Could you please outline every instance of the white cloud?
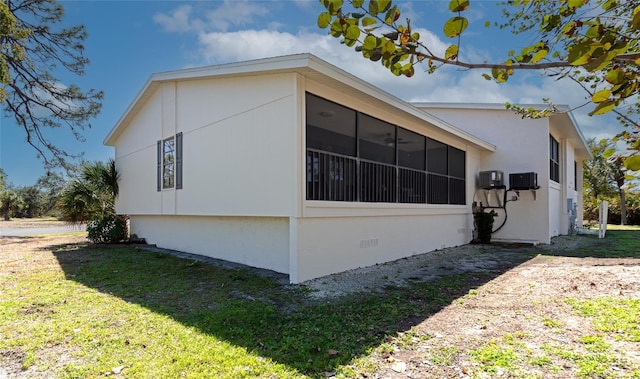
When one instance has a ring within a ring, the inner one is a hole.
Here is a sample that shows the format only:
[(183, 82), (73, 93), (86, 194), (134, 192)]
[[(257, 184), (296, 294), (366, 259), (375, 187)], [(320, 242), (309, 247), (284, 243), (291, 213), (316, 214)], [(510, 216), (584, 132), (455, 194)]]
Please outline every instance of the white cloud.
[(192, 9), (191, 5), (184, 5), (175, 9), (168, 14), (160, 13), (154, 14), (153, 21), (159, 24), (168, 32), (184, 32), (194, 30), (195, 26), (192, 24), (192, 20), (190, 20)]
[[(498, 103), (541, 104), (543, 98), (549, 98), (555, 103), (577, 107), (586, 101), (583, 91), (570, 81), (558, 81), (535, 72), (519, 72), (505, 85), (483, 79), (481, 71), (466, 71), (451, 67), (442, 67), (432, 76), (419, 70), (426, 70), (426, 65), (418, 67), (413, 78), (397, 77), (393, 75), (378, 62), (369, 62), (353, 49), (340, 44), (339, 40), (328, 35), (302, 29), (296, 32), (278, 31), (284, 26), (278, 23), (270, 24), (268, 29), (251, 29), (227, 31), (230, 27), (248, 25), (254, 22), (254, 18), (268, 15), (268, 10), (259, 2), (227, 1), (214, 10), (198, 13), (190, 6), (181, 6), (168, 14), (159, 14), (153, 19), (169, 31), (177, 32), (188, 31), (196, 32), (200, 56), (205, 64), (216, 64), (302, 53), (311, 53), (400, 98), (409, 101), (484, 103)], [(587, 106), (573, 112), (586, 137), (611, 137), (619, 131), (619, 124), (610, 118), (589, 118), (588, 113), (591, 108)], [(421, 34), (421, 39), (435, 54), (442, 54), (451, 42), (442, 40), (427, 29), (413, 29)], [(482, 61), (487, 59), (486, 52), (468, 47), (464, 52), (468, 61)], [(309, 2), (305, 0), (297, 0), (295, 6), (307, 7)], [(412, 13), (410, 6), (404, 16)]]
[(242, 27), (254, 23), (257, 17), (265, 16), (269, 14), (269, 9), (261, 2), (242, 0), (224, 0), (217, 8), (204, 11), (200, 9), (194, 10), (193, 6), (189, 5), (183, 5), (167, 13), (158, 13), (154, 15), (153, 20), (160, 25), (168, 32), (186, 32), (190, 31), (205, 32), (213, 30), (218, 31), (226, 31), (233, 27)]
[(243, 26), (253, 24), (255, 16), (266, 16), (269, 12), (268, 8), (264, 6), (262, 2), (251, 1), (225, 0), (221, 6), (206, 13), (207, 26), (212, 30), (226, 31), (232, 26)]

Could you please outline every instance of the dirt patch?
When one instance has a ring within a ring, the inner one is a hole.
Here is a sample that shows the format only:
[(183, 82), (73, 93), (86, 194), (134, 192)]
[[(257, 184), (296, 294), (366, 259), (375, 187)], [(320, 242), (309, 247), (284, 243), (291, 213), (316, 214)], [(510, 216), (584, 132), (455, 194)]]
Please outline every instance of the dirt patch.
[[(26, 237), (0, 237), (0, 275), (12, 276), (21, 271), (28, 270), (48, 270), (59, 265), (51, 252), (61, 249), (78, 248), (86, 246), (88, 242), (84, 236), (76, 235), (48, 235), (50, 236)], [(48, 369), (42, 371), (35, 365), (23, 371), (24, 362), (27, 357), (23, 350), (17, 347), (0, 350), (0, 379), (9, 378), (50, 378), (52, 373), (67, 361), (70, 355), (63, 346), (44, 346), (38, 354), (39, 357), (45, 357), (48, 362), (55, 362)], [(19, 310), (20, 314), (25, 317), (29, 317), (33, 315), (46, 315), (53, 314), (53, 310), (41, 305), (34, 304)]]
[[(455, 378), (524, 377), (528, 378), (631, 377), (640, 373), (640, 341), (629, 341), (603, 332), (597, 326), (596, 314), (585, 318), (570, 304), (602, 298), (619, 299), (640, 299), (640, 259), (634, 258), (560, 257), (560, 251), (569, 247), (576, 249), (589, 245), (594, 239), (575, 237), (563, 237), (556, 240), (554, 245), (543, 246), (534, 250), (548, 255), (538, 255), (524, 261), (518, 255), (498, 249), (478, 254), (477, 249), (469, 246), (450, 250), (446, 261), (457, 271), (493, 270), (513, 264), (511, 268), (461, 297), (429, 318), (416, 324), (410, 330), (388, 338), (389, 348), (385, 353), (374, 355), (370, 360), (380, 368), (372, 376), (378, 378)], [(486, 371), (488, 363), (481, 360), (513, 359), (517, 368), (509, 371), (496, 366), (492, 370)], [(598, 374), (599, 367), (589, 367), (588, 359), (607, 359), (607, 365), (602, 365), (603, 374)], [(394, 276), (395, 283), (402, 283), (405, 278)], [(433, 257), (424, 261), (438, 262)], [(421, 262), (413, 260), (408, 266)]]
[[(593, 317), (583, 317), (570, 303), (602, 298), (621, 299), (640, 299), (640, 258), (599, 258), (564, 253), (588, 250), (599, 239), (588, 236), (557, 237), (550, 246), (522, 247), (471, 245), (437, 251), (388, 263), (329, 276), (307, 282), (308, 293), (318, 301), (331, 301), (335, 298), (364, 291), (382, 292), (389, 286), (401, 287), (458, 273), (469, 274), (465, 289), (453, 302), (426, 319), (407, 320), (404, 330), (386, 339), (385, 348), (365, 358), (378, 369), (373, 372), (367, 370), (366, 378), (451, 378), (526, 377), (530, 378), (631, 377), (640, 371), (640, 342), (611, 337), (599, 331)], [(0, 275), (9, 275), (20, 270), (36, 270), (59, 264), (51, 251), (87, 246), (85, 237), (70, 235), (55, 236), (0, 238)], [(47, 377), (47, 371), (21, 371), (25, 355), (20, 349), (0, 350), (0, 378)], [(611, 355), (606, 375), (584, 375), (581, 371), (581, 357), (590, 357), (597, 353)], [(480, 361), (502, 354), (517, 359), (518, 372), (498, 368), (488, 373)], [(43, 348), (41, 354), (56, 353), (51, 370), (71, 356), (60, 347)], [(34, 305), (20, 311), (25, 316), (49, 311)], [(587, 336), (607, 347), (605, 352), (594, 352), (595, 343), (585, 342)], [(485, 351), (489, 358), (478, 358), (478, 354)]]

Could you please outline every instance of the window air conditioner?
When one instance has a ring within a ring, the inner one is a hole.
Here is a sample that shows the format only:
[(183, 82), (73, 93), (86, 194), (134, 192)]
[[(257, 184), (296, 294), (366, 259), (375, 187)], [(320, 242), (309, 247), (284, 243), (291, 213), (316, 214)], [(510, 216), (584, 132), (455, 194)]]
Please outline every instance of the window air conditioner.
[(509, 174), (509, 184), (511, 190), (535, 190), (539, 188), (537, 181), (537, 173), (533, 172), (526, 173), (515, 173)]
[(488, 189), (500, 187), (504, 186), (503, 177), (503, 172), (494, 170), (492, 171), (483, 171), (479, 173), (479, 187), (483, 189)]

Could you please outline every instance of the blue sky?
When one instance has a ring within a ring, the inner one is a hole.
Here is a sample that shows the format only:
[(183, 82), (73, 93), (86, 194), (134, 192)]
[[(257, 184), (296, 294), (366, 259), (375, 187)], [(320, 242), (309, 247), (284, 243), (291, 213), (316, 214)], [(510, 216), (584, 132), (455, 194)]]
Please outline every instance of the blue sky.
[[(152, 73), (179, 69), (297, 53), (310, 52), (371, 83), (407, 101), (494, 103), (542, 103), (542, 98), (549, 97), (557, 103), (576, 107), (585, 103), (585, 93), (570, 81), (555, 81), (536, 72), (523, 72), (501, 85), (486, 81), (479, 71), (463, 71), (451, 68), (440, 70), (431, 75), (418, 71), (412, 79), (395, 77), (377, 63), (369, 62), (316, 26), (316, 18), (323, 8), (317, 0), (261, 1), (60, 1), (65, 10), (64, 24), (69, 25), (84, 24), (88, 32), (85, 54), (91, 61), (83, 77), (60, 76), (61, 81), (104, 91), (105, 95), (101, 114), (91, 121), (92, 128), (83, 133), (86, 142), (79, 142), (66, 130), (51, 131), (48, 135), (58, 145), (73, 153), (84, 152), (85, 160), (105, 160), (113, 155), (113, 149), (102, 145), (104, 138), (121, 116)], [(461, 46), (461, 59), (474, 62), (505, 60), (507, 51), (531, 42), (532, 36), (513, 37), (507, 32), (484, 27), (484, 20), (495, 20), (500, 10), (495, 0), (471, 2), (472, 7), (465, 15), (472, 21), (469, 30), (464, 34)], [(0, 164), (14, 185), (32, 185), (45, 171), (34, 149), (26, 144), (24, 134), (10, 118), (2, 117), (0, 121)], [(448, 8), (448, 0), (398, 1), (403, 17), (411, 18), (413, 27), (437, 51), (443, 51), (451, 42), (441, 32), (443, 23), (452, 15)], [(590, 109), (589, 105), (573, 112), (586, 138), (612, 137), (620, 127), (609, 117), (587, 117)]]

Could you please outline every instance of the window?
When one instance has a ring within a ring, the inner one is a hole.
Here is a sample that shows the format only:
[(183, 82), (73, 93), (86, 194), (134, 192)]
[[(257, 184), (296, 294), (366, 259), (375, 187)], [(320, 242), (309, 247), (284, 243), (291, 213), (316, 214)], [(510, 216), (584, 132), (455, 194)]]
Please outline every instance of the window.
[(550, 144), (550, 180), (560, 183), (559, 157), (559, 144), (557, 140), (555, 140), (550, 134), (549, 138)]
[(466, 204), (466, 183), (465, 179), (466, 165), (466, 155), (464, 151), (448, 146), (448, 164), (449, 186), (449, 204), (459, 204), (463, 205)]
[(182, 189), (182, 133), (179, 133), (174, 136), (163, 140), (157, 141), (157, 190), (166, 189)]
[(395, 151), (396, 145), (396, 127), (393, 125), (364, 114), (358, 113), (358, 139), (359, 157), (367, 160), (394, 165), (396, 160), (396, 155)]
[(425, 203), (426, 187), (426, 174), (425, 170), (426, 164), (426, 139), (424, 136), (402, 128), (398, 128), (397, 135), (398, 161), (399, 185), (398, 183), (399, 196), (398, 201), (402, 203)]
[(175, 141), (174, 137), (172, 137), (163, 141), (163, 162), (162, 177), (163, 181), (162, 184), (162, 188), (174, 188), (174, 175), (175, 153)]
[(465, 163), (465, 152), (411, 131), (307, 93), (306, 98), (306, 166), (307, 200), (370, 202), (453, 204), (466, 204)]
[(458, 204), (462, 205), (466, 204), (466, 182), (465, 178), (466, 168), (466, 155), (464, 151), (434, 140), (427, 138), (427, 157), (428, 189), (429, 187), (427, 202), (433, 204)]
[(307, 148), (319, 150), (347, 156), (356, 156), (356, 112), (331, 102), (312, 95), (307, 95), (306, 100), (307, 114), (306, 112), (307, 121), (306, 138)]

